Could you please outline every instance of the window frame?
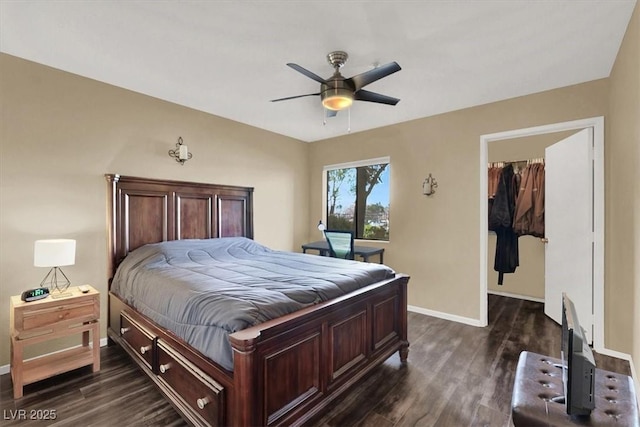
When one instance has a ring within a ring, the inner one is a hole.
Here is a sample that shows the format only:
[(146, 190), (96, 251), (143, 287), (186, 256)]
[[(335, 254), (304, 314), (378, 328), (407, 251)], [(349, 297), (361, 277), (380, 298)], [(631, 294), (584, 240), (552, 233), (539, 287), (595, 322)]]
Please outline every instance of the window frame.
[[(327, 172), (331, 170), (362, 167), (386, 163), (391, 171), (391, 156), (384, 156), (386, 157), (381, 157), (342, 163), (327, 165), (323, 166), (322, 175), (322, 213), (321, 217), (323, 224), (328, 225), (327, 212), (328, 203), (327, 196), (328, 185), (327, 178)], [(382, 243), (383, 244), (389, 243), (391, 239), (391, 233), (389, 233), (389, 240), (376, 240), (355, 238), (354, 240), (360, 242)], [(391, 186), (389, 186), (389, 210), (391, 205)], [(389, 180), (391, 181), (391, 175)]]

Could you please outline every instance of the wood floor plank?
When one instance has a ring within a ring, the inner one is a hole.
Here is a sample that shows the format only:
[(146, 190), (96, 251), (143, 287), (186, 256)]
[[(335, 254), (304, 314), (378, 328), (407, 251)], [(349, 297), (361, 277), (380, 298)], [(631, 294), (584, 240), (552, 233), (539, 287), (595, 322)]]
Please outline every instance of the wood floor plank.
[(408, 412), (417, 405), (422, 405), (421, 399), (428, 399), (430, 395), (441, 393), (448, 385), (441, 382), (441, 377), (434, 372), (430, 373), (412, 366), (408, 366), (404, 376), (390, 392), (376, 405), (375, 412), (394, 423), (396, 423)]
[[(543, 304), (489, 294), (489, 325), (484, 329), (414, 313), (408, 315), (409, 356), (407, 364), (403, 365), (395, 354), (307, 425), (311, 427), (328, 427), (359, 426), (363, 427), (438, 426), (504, 427), (509, 425), (511, 395), (516, 365), (520, 352), (525, 350), (556, 357), (560, 354), (561, 327), (544, 315)], [(119, 346), (101, 348), (101, 370), (94, 374), (89, 366), (26, 386), (23, 398), (14, 401), (10, 374), (0, 375), (0, 408), (5, 416), (1, 426), (54, 426), (58, 427), (93, 426), (99, 427), (122, 426), (156, 426), (187, 427), (186, 423)], [(31, 420), (10, 419), (20, 410), (56, 409), (57, 419), (49, 422)], [(597, 367), (629, 375), (629, 362), (595, 353)]]
[(455, 398), (454, 393), (457, 387), (455, 383), (443, 377), (437, 376), (424, 383), (424, 388), (412, 392), (412, 404), (395, 425), (398, 426), (424, 426), (426, 427), (438, 425), (437, 421), (449, 401)]
[[(350, 426), (357, 425), (362, 419), (367, 418), (372, 411), (378, 406), (380, 401), (388, 394), (391, 389), (395, 388), (402, 375), (398, 375), (398, 372), (406, 370), (406, 367), (400, 364), (399, 356), (395, 355), (390, 360), (374, 370), (372, 374), (358, 384), (354, 389), (343, 398), (335, 401), (327, 408), (326, 415), (319, 419), (314, 421), (313, 425), (338, 426)], [(394, 363), (393, 361), (394, 357), (398, 360)]]
[(511, 425), (510, 416), (496, 410), (483, 405), (478, 405), (476, 412), (473, 417), (469, 427), (508, 427)]
[(393, 427), (394, 424), (387, 419), (383, 417), (376, 413), (370, 413), (367, 417), (355, 425), (357, 427)]
[(438, 419), (436, 424), (444, 426), (467, 426), (471, 423), (483, 396), (484, 386), (489, 377), (478, 376), (467, 371), (467, 375), (459, 381), (451, 399), (448, 401)]

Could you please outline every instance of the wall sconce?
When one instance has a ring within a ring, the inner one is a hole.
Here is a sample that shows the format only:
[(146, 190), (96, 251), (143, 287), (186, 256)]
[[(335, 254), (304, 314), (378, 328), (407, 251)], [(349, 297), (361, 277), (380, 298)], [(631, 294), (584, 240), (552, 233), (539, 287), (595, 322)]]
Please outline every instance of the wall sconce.
[(431, 173), (430, 173), (423, 183), (423, 194), (427, 196), (430, 196), (434, 194), (438, 185), (437, 181), (432, 177)]
[(188, 160), (192, 158), (192, 153), (188, 151), (187, 145), (183, 143), (182, 137), (179, 137), (174, 150), (169, 150), (168, 154), (172, 157), (178, 162), (182, 165)]
[(324, 224), (323, 224), (321, 219), (318, 223), (317, 228), (321, 233), (325, 233), (324, 232), (326, 228)]

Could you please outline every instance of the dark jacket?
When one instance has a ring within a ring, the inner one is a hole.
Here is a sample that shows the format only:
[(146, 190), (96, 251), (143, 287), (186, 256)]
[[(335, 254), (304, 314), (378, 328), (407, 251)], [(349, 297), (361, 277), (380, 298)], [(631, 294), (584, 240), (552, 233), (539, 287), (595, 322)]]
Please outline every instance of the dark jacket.
[(503, 273), (513, 273), (519, 264), (518, 241), (518, 237), (513, 228), (513, 221), (515, 210), (515, 202), (518, 186), (518, 181), (511, 164), (507, 164), (503, 169), (501, 174), (496, 193), (489, 217), (489, 229), (496, 231), (497, 239), (494, 266), (494, 270), (500, 273), (498, 284), (502, 285), (503, 279)]

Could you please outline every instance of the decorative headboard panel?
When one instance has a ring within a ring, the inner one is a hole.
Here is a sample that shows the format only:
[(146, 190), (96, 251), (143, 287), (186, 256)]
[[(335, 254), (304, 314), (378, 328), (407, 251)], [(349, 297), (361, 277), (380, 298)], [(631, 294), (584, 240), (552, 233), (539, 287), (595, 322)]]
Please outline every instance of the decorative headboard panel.
[(129, 252), (145, 244), (171, 240), (212, 238), (240, 236), (253, 238), (253, 188), (210, 184), (140, 178), (108, 174), (106, 178), (108, 183), (107, 215), (109, 263), (108, 268), (109, 280), (113, 277), (118, 265)]

